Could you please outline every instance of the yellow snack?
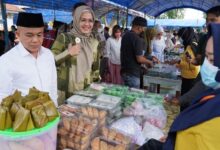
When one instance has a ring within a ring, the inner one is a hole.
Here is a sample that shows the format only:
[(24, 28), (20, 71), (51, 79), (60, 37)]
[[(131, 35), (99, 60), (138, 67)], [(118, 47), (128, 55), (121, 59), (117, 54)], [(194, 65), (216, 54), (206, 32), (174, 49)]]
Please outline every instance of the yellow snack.
[(34, 107), (33, 107), (31, 112), (33, 119), (35, 127), (40, 128), (44, 126), (48, 123), (48, 119), (44, 108), (43, 105), (38, 105)]

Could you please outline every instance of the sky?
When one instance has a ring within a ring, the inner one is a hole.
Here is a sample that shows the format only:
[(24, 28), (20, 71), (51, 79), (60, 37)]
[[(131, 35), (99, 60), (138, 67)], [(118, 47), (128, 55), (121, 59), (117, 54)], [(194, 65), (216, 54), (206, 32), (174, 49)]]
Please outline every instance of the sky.
[(203, 12), (198, 10), (187, 8), (186, 7), (184, 15), (184, 19), (202, 19), (203, 17)]

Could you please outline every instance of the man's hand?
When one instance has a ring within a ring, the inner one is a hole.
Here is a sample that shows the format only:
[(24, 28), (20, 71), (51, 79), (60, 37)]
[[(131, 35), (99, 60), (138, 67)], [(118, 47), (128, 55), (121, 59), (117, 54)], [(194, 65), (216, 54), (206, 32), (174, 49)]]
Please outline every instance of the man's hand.
[(159, 64), (160, 62), (157, 58), (153, 56), (152, 59), (153, 62)]
[(79, 54), (80, 52), (81, 47), (80, 44), (72, 45), (72, 44), (71, 42), (68, 46), (68, 51), (71, 56), (74, 56)]

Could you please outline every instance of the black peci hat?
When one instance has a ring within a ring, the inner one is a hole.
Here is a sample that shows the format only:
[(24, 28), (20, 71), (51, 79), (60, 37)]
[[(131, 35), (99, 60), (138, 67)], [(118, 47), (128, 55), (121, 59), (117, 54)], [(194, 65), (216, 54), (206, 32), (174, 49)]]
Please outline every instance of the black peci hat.
[(41, 13), (33, 14), (35, 13), (26, 13), (22, 12), (18, 14), (17, 23), (16, 25), (18, 26), (32, 28), (44, 27), (44, 23), (43, 18)]
[(139, 17), (135, 17), (133, 21), (132, 20), (132, 25), (136, 25), (146, 27), (147, 25), (147, 20), (145, 18)]

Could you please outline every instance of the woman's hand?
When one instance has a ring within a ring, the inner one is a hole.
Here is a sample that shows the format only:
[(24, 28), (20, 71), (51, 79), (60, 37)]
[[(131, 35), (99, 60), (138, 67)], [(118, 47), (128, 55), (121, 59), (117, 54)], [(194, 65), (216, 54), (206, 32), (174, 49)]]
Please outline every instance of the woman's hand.
[(71, 56), (75, 56), (79, 54), (80, 52), (81, 47), (80, 44), (71, 45), (73, 44), (71, 42), (68, 46), (68, 51)]

